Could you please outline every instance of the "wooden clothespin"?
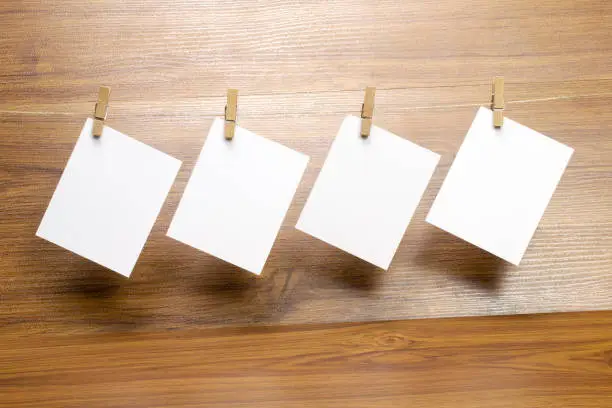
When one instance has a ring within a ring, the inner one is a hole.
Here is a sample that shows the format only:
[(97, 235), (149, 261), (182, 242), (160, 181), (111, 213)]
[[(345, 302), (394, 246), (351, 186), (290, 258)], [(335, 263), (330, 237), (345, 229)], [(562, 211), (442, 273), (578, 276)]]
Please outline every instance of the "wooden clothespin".
[(101, 86), (99, 89), (98, 99), (95, 108), (94, 113), (93, 132), (93, 136), (98, 137), (102, 135), (105, 120), (107, 115), (108, 109), (109, 100), (111, 88), (106, 86)]
[(366, 87), (364, 101), (362, 105), (361, 116), (361, 136), (365, 138), (369, 137), (372, 124), (372, 120), (374, 109), (374, 103), (376, 88), (374, 87)]
[(238, 90), (234, 89), (228, 89), (227, 94), (227, 103), (225, 109), (225, 140), (232, 140), (234, 136), (237, 116), (237, 108)]
[(492, 106), (491, 106), (493, 113), (493, 123), (496, 128), (502, 127), (503, 123), (504, 99), (504, 77), (495, 77), (494, 79), (492, 91)]

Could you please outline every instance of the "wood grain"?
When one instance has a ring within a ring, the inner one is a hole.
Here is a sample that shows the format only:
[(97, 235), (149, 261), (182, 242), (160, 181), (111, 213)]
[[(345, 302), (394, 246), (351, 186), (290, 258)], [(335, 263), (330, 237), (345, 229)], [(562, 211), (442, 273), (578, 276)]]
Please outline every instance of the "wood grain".
[(272, 327), (232, 328), (156, 333), (117, 333), (72, 335), (5, 336), (0, 339), (0, 393), (0, 406), (13, 408), (40, 407), (176, 407), (180, 406), (231, 407), (433, 407), (438, 408), (563, 407), (600, 408), (609, 407), (612, 400), (612, 311), (591, 313), (470, 318)]
[[(292, 2), (260, 1), (203, 2), (194, 0), (21, 1), (0, 2), (0, 268), (0, 333), (124, 331), (253, 324), (331, 322), (612, 309), (612, 72), (612, 3), (604, 1), (548, 0), (489, 0)], [(425, 223), (424, 218), (479, 105), (490, 105), (492, 77), (505, 76), (505, 115), (577, 149), (520, 267), (513, 267)], [(113, 86), (107, 124), (180, 159), (184, 165), (129, 281), (34, 236), (85, 118), (91, 114), (99, 85)], [(261, 278), (257, 278), (164, 236), (213, 118), (223, 115), (227, 88), (240, 90), (239, 124), (311, 156), (310, 163)], [(375, 123), (443, 155), (441, 162), (388, 272), (382, 272), (293, 228), (344, 114), (359, 115), (365, 87), (377, 86)]]

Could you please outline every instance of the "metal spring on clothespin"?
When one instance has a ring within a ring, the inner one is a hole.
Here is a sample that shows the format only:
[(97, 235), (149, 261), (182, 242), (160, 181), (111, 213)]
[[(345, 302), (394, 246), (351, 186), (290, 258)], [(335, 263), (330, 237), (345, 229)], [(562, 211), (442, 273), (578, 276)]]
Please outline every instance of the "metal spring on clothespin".
[(101, 86), (99, 89), (98, 99), (94, 111), (93, 136), (98, 137), (102, 135), (104, 124), (108, 111), (108, 107), (111, 88), (106, 86)]
[(236, 123), (237, 115), (237, 106), (238, 90), (234, 89), (228, 89), (227, 94), (227, 103), (225, 109), (225, 128), (224, 132), (226, 140), (232, 140), (234, 136), (235, 132)]
[(376, 88), (374, 87), (366, 87), (364, 99), (364, 103), (362, 104), (361, 117), (361, 137), (365, 138), (369, 137), (372, 124), (372, 120), (374, 109), (374, 103)]

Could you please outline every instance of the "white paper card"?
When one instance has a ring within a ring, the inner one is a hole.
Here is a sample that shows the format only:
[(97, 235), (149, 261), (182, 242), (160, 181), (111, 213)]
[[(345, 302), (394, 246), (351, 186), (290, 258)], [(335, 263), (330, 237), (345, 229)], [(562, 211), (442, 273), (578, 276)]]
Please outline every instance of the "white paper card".
[(36, 235), (125, 276), (129, 276), (139, 256), (180, 167), (180, 161), (108, 127), (104, 127), (102, 136), (98, 138), (92, 136), (93, 119), (87, 119), (38, 229)]
[(573, 152), (571, 148), (507, 118), (500, 129), (494, 129), (492, 110), (480, 108), (462, 144), (427, 217), (428, 222), (481, 248), (515, 265), (519, 264)]
[(224, 120), (216, 118), (211, 128), (167, 234), (177, 240), (256, 274), (261, 273), (308, 162), (307, 156), (237, 126), (233, 140), (227, 141), (224, 137)]
[(348, 115), (343, 122), (298, 221), (296, 228), (381, 268), (387, 270), (441, 156), (376, 126), (372, 126), (369, 138), (360, 137), (360, 118)]

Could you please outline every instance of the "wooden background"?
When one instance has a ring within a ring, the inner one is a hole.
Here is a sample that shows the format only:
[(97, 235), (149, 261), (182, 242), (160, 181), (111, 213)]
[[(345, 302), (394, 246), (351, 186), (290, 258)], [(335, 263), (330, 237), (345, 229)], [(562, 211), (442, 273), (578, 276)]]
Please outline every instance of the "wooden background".
[(528, 316), (508, 316), (387, 322), (191, 330), (156, 333), (105, 333), (22, 337), (10, 335), (2, 339), (0, 381), (0, 406), (9, 408), (74, 407), (232, 407), (301, 408), (305, 407), (362, 408), (401, 407), (430, 408), (519, 407), (608, 408), (612, 399), (612, 311)]
[[(612, 2), (567, 0), (315, 1), (294, 2), (268, 1), (131, 0), (85, 1), (22, 0), (0, 2), (0, 333), (124, 331), (254, 324), (370, 321), (392, 319), (612, 309)], [(506, 77), (507, 116), (577, 149), (520, 267), (511, 266), (423, 221), (478, 107), (489, 103), (491, 79), (497, 74)], [(92, 113), (99, 84), (113, 87), (108, 125), (182, 160), (184, 164), (130, 280), (126, 279), (34, 236), (85, 118)], [(311, 156), (311, 161), (261, 278), (256, 277), (164, 236), (213, 118), (222, 114), (228, 87), (240, 89), (238, 124)], [(374, 123), (443, 155), (440, 164), (389, 271), (382, 272), (293, 228), (344, 115), (358, 114), (366, 85), (378, 87)]]

